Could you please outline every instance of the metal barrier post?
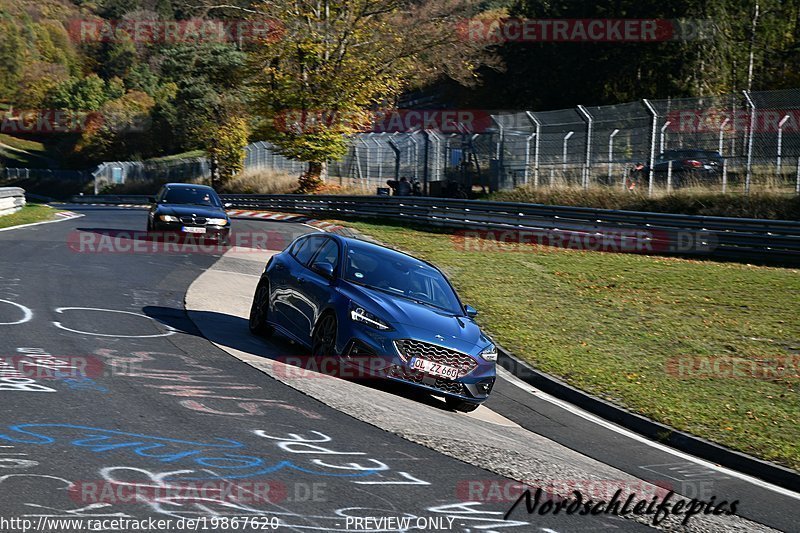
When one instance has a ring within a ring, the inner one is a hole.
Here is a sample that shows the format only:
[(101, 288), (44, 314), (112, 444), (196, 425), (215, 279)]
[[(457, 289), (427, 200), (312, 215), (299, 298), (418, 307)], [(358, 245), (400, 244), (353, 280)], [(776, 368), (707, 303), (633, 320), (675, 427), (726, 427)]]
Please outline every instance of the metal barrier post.
[(567, 159), (568, 145), (568, 141), (573, 135), (575, 131), (570, 131), (563, 137), (562, 160), (562, 173), (566, 174), (567, 168)]
[(591, 162), (592, 139), (593, 125), (593, 118), (583, 105), (578, 105), (577, 108), (582, 115), (586, 123), (585, 157), (582, 172), (582, 184), (585, 190), (589, 188), (589, 181)]
[(541, 122), (530, 112), (526, 112), (526, 115), (530, 121), (534, 124), (535, 128), (534, 161), (534, 187), (538, 189), (540, 175), (539, 162), (541, 130)]
[(780, 179), (781, 171), (782, 142), (783, 127), (790, 117), (787, 113), (781, 120), (778, 124), (777, 139), (777, 146), (776, 169), (776, 174), (778, 179)]
[[(610, 185), (612, 181), (613, 149), (613, 145), (614, 137), (619, 133), (620, 129), (614, 129), (609, 136), (608, 147), (608, 173), (607, 171), (608, 184)], [(623, 176), (623, 182), (625, 181)]]
[(655, 149), (658, 116), (655, 109), (647, 99), (643, 99), (643, 103), (650, 112), (652, 117), (651, 129), (650, 148), (648, 164), (649, 168), (648, 183), (648, 197), (652, 197), (654, 186), (654, 173)]
[(750, 110), (750, 116), (749, 125), (747, 133), (747, 157), (746, 170), (745, 191), (745, 195), (749, 195), (752, 178), (752, 165), (753, 143), (755, 124), (755, 117), (756, 107), (748, 91), (743, 91), (747, 104)]

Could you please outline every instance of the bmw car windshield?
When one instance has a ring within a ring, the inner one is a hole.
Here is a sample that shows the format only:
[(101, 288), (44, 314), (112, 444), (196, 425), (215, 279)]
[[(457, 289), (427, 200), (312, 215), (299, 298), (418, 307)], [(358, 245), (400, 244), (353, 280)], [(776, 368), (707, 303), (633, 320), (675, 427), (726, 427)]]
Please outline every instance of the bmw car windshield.
[(424, 263), (398, 253), (370, 246), (351, 245), (348, 249), (345, 264), (344, 279), (350, 282), (403, 298), (457, 315), (462, 314), (460, 303), (451, 287), (439, 271)]
[(203, 188), (171, 188), (167, 190), (162, 202), (172, 204), (189, 204), (206, 206), (221, 207), (220, 203), (216, 195), (211, 190)]

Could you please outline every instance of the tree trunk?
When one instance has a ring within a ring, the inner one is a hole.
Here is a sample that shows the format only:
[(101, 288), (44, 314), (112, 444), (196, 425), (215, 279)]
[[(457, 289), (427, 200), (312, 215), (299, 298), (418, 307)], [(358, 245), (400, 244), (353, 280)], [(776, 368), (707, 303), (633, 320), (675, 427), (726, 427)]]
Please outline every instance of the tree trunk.
[(318, 179), (323, 182), (327, 181), (328, 175), (328, 167), (327, 162), (309, 162), (308, 173), (309, 177), (313, 179)]

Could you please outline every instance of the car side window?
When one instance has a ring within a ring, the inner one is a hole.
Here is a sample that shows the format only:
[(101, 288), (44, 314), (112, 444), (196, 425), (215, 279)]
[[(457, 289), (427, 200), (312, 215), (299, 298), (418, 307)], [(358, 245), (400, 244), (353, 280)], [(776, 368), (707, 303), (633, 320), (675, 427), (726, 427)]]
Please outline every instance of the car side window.
[(319, 249), (326, 238), (319, 236), (313, 236), (305, 239), (304, 243), (296, 252), (294, 256), (300, 263), (307, 266), (310, 260)]
[(327, 238), (314, 259), (314, 262), (327, 262), (334, 266), (334, 272), (336, 272), (338, 268), (338, 262), (339, 248), (337, 243), (333, 239)]
[(298, 239), (294, 241), (289, 249), (289, 253), (294, 257), (296, 257), (296, 255), (300, 248), (304, 245), (307, 240), (307, 238), (302, 238), (304, 239)]

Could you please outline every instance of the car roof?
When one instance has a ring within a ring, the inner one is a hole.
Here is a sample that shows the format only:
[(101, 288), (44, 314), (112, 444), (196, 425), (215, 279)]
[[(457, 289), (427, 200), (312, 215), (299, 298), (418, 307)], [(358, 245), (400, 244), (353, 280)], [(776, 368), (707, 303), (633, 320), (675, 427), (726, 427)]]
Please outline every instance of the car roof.
[(393, 256), (399, 259), (410, 260), (430, 267), (441, 273), (441, 271), (434, 265), (428, 262), (405, 253), (396, 250), (389, 247), (374, 243), (361, 239), (343, 236), (338, 234), (331, 233), (317, 234), (309, 234), (303, 235), (303, 237), (316, 235), (327, 236), (341, 243), (348, 248), (354, 245), (359, 248), (364, 249), (370, 249)]
[(196, 189), (207, 189), (212, 191), (215, 190), (211, 187), (206, 185), (186, 183), (168, 183), (163, 186), (167, 188), (178, 189), (187, 189), (191, 188)]

